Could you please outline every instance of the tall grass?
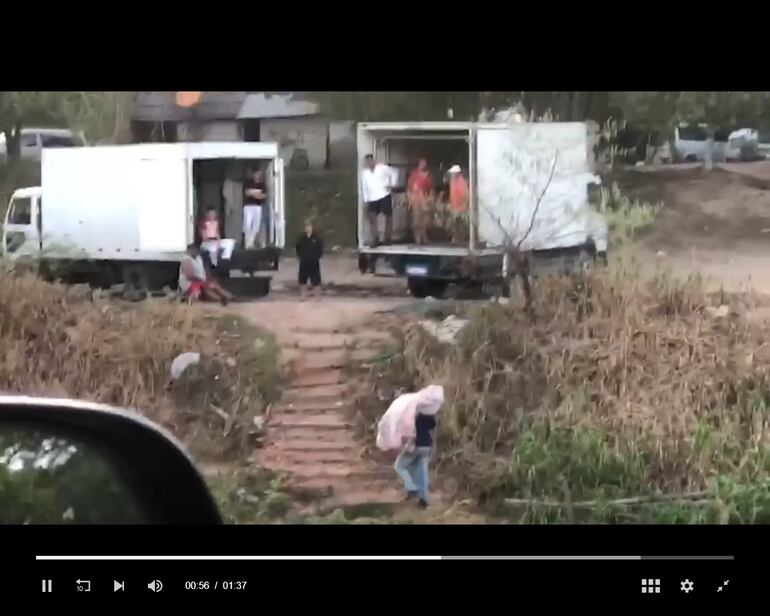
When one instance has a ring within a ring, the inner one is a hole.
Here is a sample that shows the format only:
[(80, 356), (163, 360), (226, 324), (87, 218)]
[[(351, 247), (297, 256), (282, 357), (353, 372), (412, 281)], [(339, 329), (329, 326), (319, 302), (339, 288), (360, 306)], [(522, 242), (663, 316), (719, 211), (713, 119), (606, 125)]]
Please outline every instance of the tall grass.
[[(265, 337), (235, 318), (211, 314), (202, 307), (156, 302), (135, 305), (77, 298), (68, 286), (43, 282), (32, 274), (0, 269), (0, 348), (0, 390), (10, 393), (71, 397), (134, 409), (168, 428), (200, 455), (229, 456), (247, 449), (254, 436), (254, 418), (275, 395), (278, 383), (277, 350), (268, 337), (260, 347), (254, 346), (255, 337)], [(168, 388), (170, 363), (180, 352), (199, 351), (203, 358), (200, 364), (187, 370), (183, 378)]]
[(610, 243), (613, 250), (627, 248), (637, 237), (638, 232), (652, 224), (656, 215), (663, 208), (663, 203), (649, 203), (638, 199), (634, 200), (622, 194), (618, 184), (614, 181), (610, 187), (603, 186), (599, 189), (598, 196), (594, 203), (594, 208), (607, 219), (610, 238)]
[[(445, 386), (447, 401), (441, 415), (437, 452), (438, 469), (457, 478), (462, 488), (488, 502), (508, 502), (511, 517), (525, 521), (617, 521), (770, 522), (770, 324), (750, 321), (735, 315), (715, 319), (706, 308), (725, 302), (725, 297), (708, 295), (701, 279), (660, 276), (650, 280), (630, 272), (598, 271), (578, 277), (543, 278), (534, 292), (534, 319), (529, 319), (518, 307), (494, 305), (476, 307), (457, 347), (442, 345), (415, 325), (405, 329), (403, 355), (389, 366), (411, 387), (437, 382)], [(740, 312), (743, 308), (735, 298), (731, 309)], [(388, 372), (381, 364), (373, 371)]]

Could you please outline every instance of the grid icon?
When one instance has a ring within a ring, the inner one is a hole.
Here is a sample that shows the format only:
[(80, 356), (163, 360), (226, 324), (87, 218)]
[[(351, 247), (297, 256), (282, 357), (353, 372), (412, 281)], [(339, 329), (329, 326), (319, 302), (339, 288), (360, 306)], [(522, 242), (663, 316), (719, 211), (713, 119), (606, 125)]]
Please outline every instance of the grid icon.
[(660, 579), (651, 579), (653, 578), (645, 579), (643, 578), (641, 581), (641, 594), (660, 594), (661, 590)]

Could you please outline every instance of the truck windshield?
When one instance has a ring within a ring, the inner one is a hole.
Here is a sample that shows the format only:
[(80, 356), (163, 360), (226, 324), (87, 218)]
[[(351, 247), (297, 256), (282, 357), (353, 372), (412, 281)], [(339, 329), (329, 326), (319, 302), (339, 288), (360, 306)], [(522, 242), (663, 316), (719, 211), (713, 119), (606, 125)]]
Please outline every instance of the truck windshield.
[(8, 224), (23, 225), (27, 225), (31, 224), (31, 199), (28, 197), (22, 197), (13, 200), (8, 219)]

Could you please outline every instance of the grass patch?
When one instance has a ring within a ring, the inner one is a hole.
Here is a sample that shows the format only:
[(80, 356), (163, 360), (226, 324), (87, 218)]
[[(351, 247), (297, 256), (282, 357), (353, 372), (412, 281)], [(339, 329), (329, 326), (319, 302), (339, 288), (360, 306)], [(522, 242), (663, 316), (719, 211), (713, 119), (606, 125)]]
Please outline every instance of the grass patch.
[[(236, 318), (223, 318), (208, 311), (205, 306), (185, 306), (158, 301), (135, 304), (88, 299), (73, 293), (74, 288), (43, 282), (32, 274), (0, 270), (0, 343), (5, 351), (0, 359), (0, 390), (13, 393), (82, 399), (134, 409), (171, 431), (200, 458), (234, 458), (251, 449), (262, 435), (255, 419), (279, 393), (277, 345), (271, 337)], [(177, 383), (168, 388), (170, 364), (177, 355), (190, 351), (202, 353), (201, 363), (188, 369)]]
[(622, 193), (616, 181), (609, 187), (601, 187), (593, 204), (595, 209), (607, 220), (609, 235), (609, 243), (611, 251), (624, 250), (637, 239), (638, 233), (651, 225), (656, 216), (663, 206), (663, 202), (651, 203), (636, 199), (632, 199)]
[[(770, 324), (741, 318), (746, 298), (708, 293), (700, 277), (678, 278), (662, 275), (649, 280), (626, 270), (603, 270), (576, 277), (546, 277), (536, 283), (532, 320), (514, 306), (482, 305), (470, 311), (470, 321), (457, 346), (442, 345), (417, 326), (403, 327), (401, 351), (369, 367), (371, 387), (358, 398), (359, 427), (372, 441), (376, 423), (399, 388), (413, 389), (431, 383), (444, 384), (447, 402), (441, 413), (436, 461), (439, 472), (452, 474), (461, 488), (498, 512), (502, 504), (510, 520), (522, 522), (626, 522), (761, 523), (770, 517), (770, 346)], [(710, 308), (729, 302), (732, 315), (714, 318)]]

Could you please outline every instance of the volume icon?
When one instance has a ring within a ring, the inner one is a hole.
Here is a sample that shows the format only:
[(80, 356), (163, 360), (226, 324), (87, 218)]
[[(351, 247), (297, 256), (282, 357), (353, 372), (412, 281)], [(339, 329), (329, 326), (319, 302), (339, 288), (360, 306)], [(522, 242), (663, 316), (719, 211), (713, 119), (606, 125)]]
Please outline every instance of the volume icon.
[(154, 592), (160, 592), (163, 588), (163, 583), (159, 580), (154, 580), (149, 583), (148, 584), (148, 589), (149, 589)]

